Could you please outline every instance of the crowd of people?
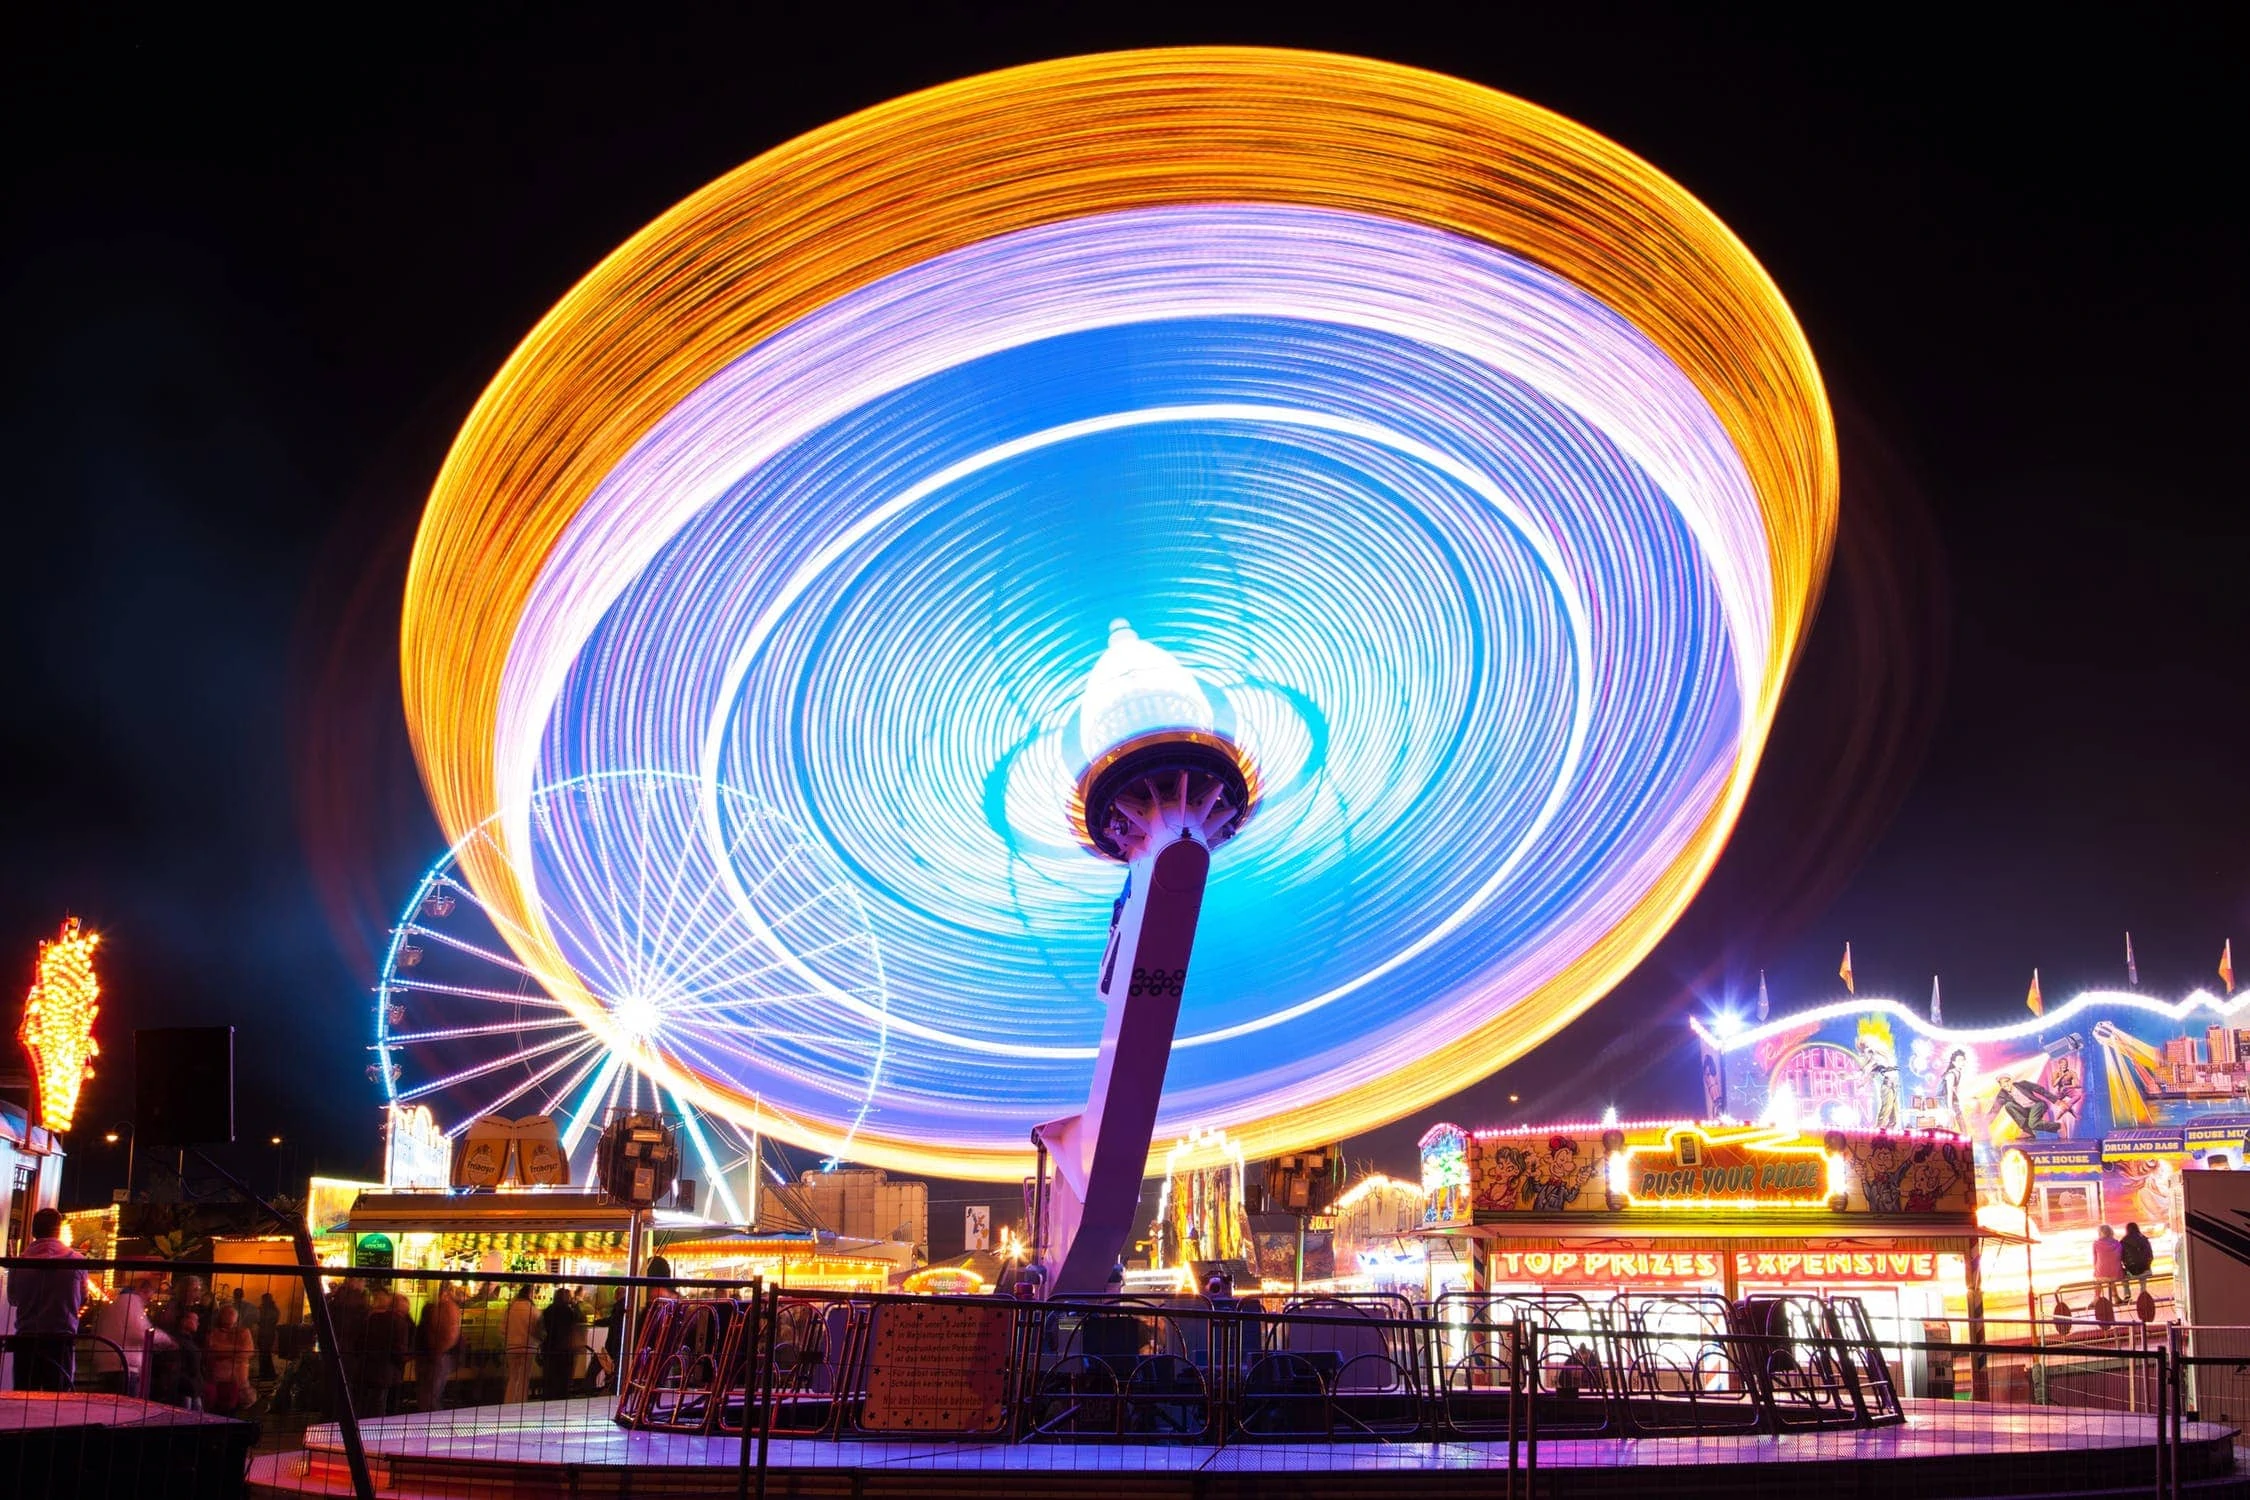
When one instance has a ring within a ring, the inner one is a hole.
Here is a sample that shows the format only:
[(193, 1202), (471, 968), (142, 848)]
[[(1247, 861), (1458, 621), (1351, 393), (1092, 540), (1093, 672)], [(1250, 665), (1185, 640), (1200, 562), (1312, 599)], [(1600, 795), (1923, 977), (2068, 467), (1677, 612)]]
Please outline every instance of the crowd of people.
[[(469, 1285), (452, 1281), (438, 1282), (417, 1313), (408, 1295), (385, 1284), (354, 1277), (341, 1280), (329, 1294), (329, 1311), (354, 1410), (360, 1416), (382, 1416), (406, 1410), (410, 1390), (413, 1410), (438, 1411), (452, 1401), (456, 1381), (465, 1368), (476, 1378), (497, 1369), (503, 1402), (552, 1399), (600, 1390), (610, 1382), (624, 1308), (620, 1296), (597, 1302), (573, 1286), (556, 1285), (542, 1292), (529, 1283)], [(591, 1335), (597, 1327), (608, 1330), (599, 1340)]]
[[(27, 1257), (56, 1265), (20, 1269), (6, 1280), (14, 1317), (14, 1385), (24, 1391), (106, 1390), (225, 1415), (245, 1414), (269, 1397), (275, 1409), (332, 1410), (324, 1390), (321, 1360), (276, 1361), (283, 1344), (283, 1312), (270, 1292), (252, 1302), (241, 1287), (222, 1300), (195, 1274), (132, 1276), (107, 1298), (99, 1297), (78, 1253), (63, 1240), (61, 1215), (47, 1208), (35, 1214)], [(435, 1283), (417, 1309), (405, 1286), (357, 1276), (338, 1280), (326, 1299), (354, 1412), (367, 1417), (444, 1408), (462, 1371), (498, 1377), (498, 1393), (477, 1389), (469, 1398), (518, 1402), (598, 1392), (612, 1383), (625, 1303), (614, 1291), (598, 1300), (569, 1285)], [(650, 1272), (670, 1275), (661, 1257)]]
[(89, 1273), (68, 1263), (85, 1259), (61, 1239), (61, 1214), (45, 1208), (33, 1217), (30, 1258), (56, 1261), (55, 1267), (20, 1270), (9, 1278), (8, 1294), (16, 1319), (15, 1384), (18, 1390), (66, 1391), (88, 1389), (140, 1394), (168, 1404), (232, 1415), (248, 1410), (258, 1400), (254, 1379), (274, 1377), (273, 1355), (282, 1313), (269, 1292), (253, 1304), (239, 1287), (228, 1301), (217, 1300), (201, 1277), (139, 1274), (95, 1305)]

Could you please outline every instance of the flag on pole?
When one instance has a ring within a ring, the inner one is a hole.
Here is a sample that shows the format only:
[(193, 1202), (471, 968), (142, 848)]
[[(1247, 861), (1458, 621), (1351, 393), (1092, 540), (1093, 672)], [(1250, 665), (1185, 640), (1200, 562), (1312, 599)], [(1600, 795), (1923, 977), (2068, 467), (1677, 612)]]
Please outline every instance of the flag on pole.
[(2137, 989), (2138, 983), (2137, 967), (2130, 932), (2125, 933), (2125, 958), (2127, 967), (2129, 987)]
[(1762, 1023), (1768, 1019), (1769, 1009), (1769, 1000), (1765, 975), (1761, 969), (1757, 1006), (1757, 1019)]
[(1848, 993), (1856, 994), (1851, 953), (1851, 944), (1847, 941), (1839, 971), (1839, 975), (1845, 984)]
[(1943, 1025), (1941, 996), (1938, 976), (1933, 975), (1933, 981), (1929, 1009), (1929, 1018), (1932, 1025)]
[(2218, 971), (2229, 995), (2233, 994), (2235, 987), (2235, 979), (2231, 956), (2231, 939), (2227, 939), (2224, 945)]
[(2026, 1001), (2027, 1006), (2035, 1015), (2044, 1016), (2044, 1003), (2040, 985), (2038, 970), (2035, 967)]

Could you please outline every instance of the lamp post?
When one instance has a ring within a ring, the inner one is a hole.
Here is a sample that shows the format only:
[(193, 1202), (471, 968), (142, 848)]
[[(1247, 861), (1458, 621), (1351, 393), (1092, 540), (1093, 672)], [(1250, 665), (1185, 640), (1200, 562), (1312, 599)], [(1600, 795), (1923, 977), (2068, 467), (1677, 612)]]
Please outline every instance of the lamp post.
[(119, 1122), (103, 1134), (105, 1144), (115, 1146), (123, 1136), (127, 1146), (127, 1159), (124, 1202), (129, 1203), (133, 1201), (134, 1150), (137, 1142), (132, 1124), (128, 1122)]
[(281, 1196), (283, 1187), (283, 1155), (284, 1137), (278, 1133), (270, 1136), (269, 1143), (275, 1150), (275, 1186), (274, 1190), (276, 1197)]

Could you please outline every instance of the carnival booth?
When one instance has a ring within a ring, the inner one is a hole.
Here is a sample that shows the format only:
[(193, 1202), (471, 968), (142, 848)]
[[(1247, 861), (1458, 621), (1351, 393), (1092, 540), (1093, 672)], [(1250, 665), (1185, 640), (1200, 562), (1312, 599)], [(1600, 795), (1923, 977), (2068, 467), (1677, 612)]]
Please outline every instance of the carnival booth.
[(1997, 1208), (2000, 1157), (2011, 1148), (2022, 1152), (2032, 1168), (2028, 1212), (2010, 1223), (2032, 1246), (1988, 1254), (1984, 1283), (1992, 1314), (2019, 1335), (2028, 1304), (2036, 1304), (2037, 1322), (2088, 1309), (2098, 1289), (2096, 1243), (2135, 1224), (2151, 1242), (2153, 1305), (2168, 1317), (2180, 1174), (2187, 1169), (2240, 1169), (2250, 1123), (2250, 996), (2223, 999), (2200, 991), (2175, 1004), (2131, 991), (2092, 991), (2008, 1025), (1951, 1028), (1889, 999), (1847, 998), (1751, 1026), (1727, 1014), (1692, 1023), (1701, 1047), (1706, 1115), (1795, 1127), (1949, 1131), (1971, 1144), (1983, 1201)]
[(1441, 1308), (1514, 1293), (1582, 1299), (1588, 1319), (1598, 1321), (1618, 1298), (1687, 1292), (1722, 1297), (1730, 1304), (1794, 1294), (1851, 1297), (1864, 1308), (1875, 1340), (1895, 1346), (1920, 1342), (1929, 1324), (1944, 1322), (1955, 1336), (1979, 1342), (1984, 1334), (1973, 1167), (1967, 1143), (1946, 1132), (1799, 1131), (1682, 1121), (1473, 1131), (1442, 1123), (1423, 1136), (1424, 1237), (1447, 1243), (1429, 1256), (1432, 1299)]

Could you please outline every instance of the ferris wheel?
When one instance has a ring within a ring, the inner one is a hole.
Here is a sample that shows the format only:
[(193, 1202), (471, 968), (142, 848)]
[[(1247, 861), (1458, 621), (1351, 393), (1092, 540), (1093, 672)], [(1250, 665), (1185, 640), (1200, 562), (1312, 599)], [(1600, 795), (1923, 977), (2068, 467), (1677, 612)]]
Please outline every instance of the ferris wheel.
[[(679, 1120), (687, 1176), (703, 1178), (711, 1207), (742, 1223), (764, 1135), (790, 1136), (788, 1118), (766, 1110), (757, 1095), (701, 1089), (690, 1099), (673, 1080), (722, 1080), (778, 1067), (844, 1105), (848, 1142), (874, 1106), (888, 1040), (888, 995), (880, 950), (857, 890), (832, 854), (766, 805), (680, 773), (629, 771), (577, 776), (534, 794), (524, 832), (532, 897), (544, 934), (528, 932), (481, 897), (469, 871), (498, 871), (506, 861), (500, 818), (476, 826), (425, 873), (397, 918), (380, 972), (369, 1073), (391, 1105), (426, 1105), (450, 1138), (486, 1116), (553, 1116), (575, 1181), (586, 1181), (603, 1120), (615, 1109), (656, 1110)], [(566, 1001), (528, 959), (547, 936), (579, 989)]]

